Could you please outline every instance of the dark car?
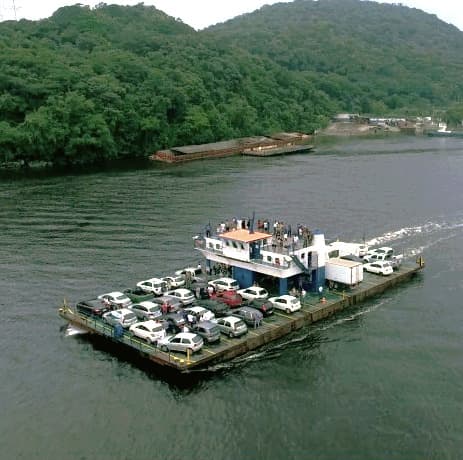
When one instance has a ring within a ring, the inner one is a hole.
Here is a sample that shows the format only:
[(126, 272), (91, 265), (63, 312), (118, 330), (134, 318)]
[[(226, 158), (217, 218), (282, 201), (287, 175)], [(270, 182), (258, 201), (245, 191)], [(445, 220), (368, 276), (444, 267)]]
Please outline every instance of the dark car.
[(209, 299), (208, 286), (206, 283), (196, 283), (191, 289), (195, 295), (196, 299), (200, 300)]
[(105, 313), (111, 310), (101, 299), (93, 299), (91, 300), (87, 300), (78, 302), (76, 306), (77, 312), (87, 316), (97, 317), (101, 317)]
[(227, 304), (231, 308), (235, 308), (241, 306), (243, 302), (243, 299), (240, 294), (233, 290), (227, 290), (220, 292), (216, 292), (210, 296), (210, 298)]
[(151, 301), (155, 298), (154, 294), (150, 292), (148, 293), (139, 287), (134, 287), (136, 288), (128, 289), (124, 290), (124, 294), (134, 303), (139, 303), (145, 301)]
[(265, 317), (272, 315), (274, 312), (274, 307), (272, 303), (267, 300), (263, 300), (255, 299), (256, 300), (249, 301), (244, 304), (245, 305), (256, 309), (260, 311), (264, 316)]
[(230, 311), (230, 307), (226, 304), (225, 303), (210, 299), (211, 300), (202, 300), (197, 303), (198, 305), (203, 307), (213, 312), (217, 319), (219, 317), (223, 317), (229, 315)]
[(206, 343), (211, 343), (215, 342), (220, 341), (220, 330), (216, 323), (209, 321), (200, 321), (199, 323), (195, 324), (190, 327), (191, 332), (193, 332), (201, 336)]
[(161, 308), (163, 304), (167, 304), (169, 307), (168, 312), (176, 312), (180, 310), (183, 306), (182, 302), (176, 297), (175, 296), (167, 295), (163, 295), (150, 300), (155, 303), (157, 303)]
[(244, 321), (248, 325), (255, 328), (259, 326), (262, 323), (263, 315), (260, 311), (254, 308), (246, 306), (242, 306), (237, 308), (233, 310), (232, 315), (237, 317)]
[(159, 320), (164, 322), (167, 332), (173, 333), (175, 334), (181, 332), (186, 323), (185, 319), (182, 313), (178, 312), (172, 312), (165, 315), (161, 318)]

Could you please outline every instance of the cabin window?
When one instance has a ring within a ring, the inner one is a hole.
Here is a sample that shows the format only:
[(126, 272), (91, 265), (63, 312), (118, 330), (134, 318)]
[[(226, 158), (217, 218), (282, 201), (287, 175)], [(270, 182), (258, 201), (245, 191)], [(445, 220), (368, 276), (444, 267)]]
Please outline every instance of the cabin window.
[(300, 259), (305, 259), (305, 253), (301, 253), (300, 257), (302, 258)]
[(242, 242), (240, 245), (242, 250), (246, 249), (244, 248), (244, 244)]
[(233, 241), (232, 243), (234, 248), (237, 249), (238, 248), (237, 243)]
[(213, 243), (211, 242), (209, 242), (209, 248), (213, 249)]
[(221, 249), (221, 247), (219, 243), (216, 244), (216, 249), (219, 250)]
[(272, 262), (272, 257), (271, 256), (267, 256), (267, 262)]

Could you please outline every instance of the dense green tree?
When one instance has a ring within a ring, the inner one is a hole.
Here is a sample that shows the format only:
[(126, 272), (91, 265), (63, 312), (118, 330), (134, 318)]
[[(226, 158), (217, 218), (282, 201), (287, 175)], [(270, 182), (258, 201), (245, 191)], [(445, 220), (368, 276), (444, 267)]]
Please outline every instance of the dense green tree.
[(359, 112), (379, 115), (424, 113), (449, 107), (446, 117), (449, 123), (457, 123), (461, 117), (463, 58), (463, 33), (433, 16), (406, 7), (353, 0), (297, 0), (292, 3), (276, 4), (199, 32), (158, 10), (141, 4), (131, 7), (100, 4), (94, 9), (80, 5), (61, 8), (50, 18), (39, 21), (0, 22), (0, 160), (28, 162), (36, 160), (57, 164), (83, 164), (110, 159), (149, 155), (158, 149), (176, 145), (205, 143), (237, 137), (269, 134), (279, 131), (313, 131), (327, 124), (331, 116), (338, 111)]

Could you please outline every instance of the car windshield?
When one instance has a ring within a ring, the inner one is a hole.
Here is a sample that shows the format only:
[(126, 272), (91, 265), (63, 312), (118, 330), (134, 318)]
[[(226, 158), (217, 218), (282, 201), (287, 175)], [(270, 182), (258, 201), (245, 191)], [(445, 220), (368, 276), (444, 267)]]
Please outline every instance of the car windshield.
[(266, 293), (265, 289), (261, 289), (257, 291), (257, 294), (260, 295), (265, 295)]
[(116, 296), (116, 300), (125, 300), (128, 298), (124, 295), (118, 295), (120, 296)]
[(216, 334), (220, 333), (220, 329), (216, 326), (213, 327), (208, 331), (212, 334)]
[(163, 326), (161, 325), (157, 326), (155, 326), (151, 328), (151, 332), (160, 332), (164, 330)]
[(194, 343), (198, 343), (202, 340), (200, 336), (196, 335), (194, 336), (193, 336), (192, 340)]
[(239, 289), (239, 286), (237, 282), (232, 282), (231, 284), (230, 282), (230, 287), (233, 289)]
[(292, 299), (291, 302), (293, 304), (297, 304), (299, 302), (298, 299)]
[(159, 305), (155, 305), (157, 306), (152, 306), (148, 308), (148, 311), (151, 312), (158, 312), (160, 309)]
[(132, 313), (128, 313), (125, 315), (125, 319), (128, 320), (136, 319), (136, 315), (135, 314), (131, 312)]
[(240, 320), (236, 322), (235, 325), (235, 329), (241, 327), (245, 326), (245, 323), (241, 320)]

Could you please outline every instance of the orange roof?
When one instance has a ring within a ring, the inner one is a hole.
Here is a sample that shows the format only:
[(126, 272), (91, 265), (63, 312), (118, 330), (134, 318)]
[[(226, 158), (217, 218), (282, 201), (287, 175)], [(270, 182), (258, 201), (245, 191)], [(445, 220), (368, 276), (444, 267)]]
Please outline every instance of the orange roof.
[(259, 240), (266, 239), (272, 236), (271, 234), (259, 232), (250, 233), (248, 229), (238, 229), (240, 230), (235, 230), (224, 233), (220, 235), (222, 238), (231, 239), (237, 241), (249, 243), (249, 242), (253, 242)]

